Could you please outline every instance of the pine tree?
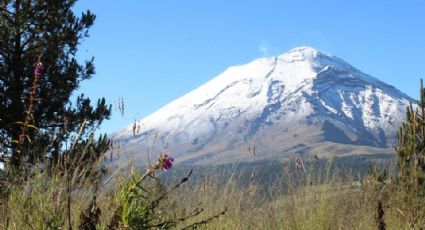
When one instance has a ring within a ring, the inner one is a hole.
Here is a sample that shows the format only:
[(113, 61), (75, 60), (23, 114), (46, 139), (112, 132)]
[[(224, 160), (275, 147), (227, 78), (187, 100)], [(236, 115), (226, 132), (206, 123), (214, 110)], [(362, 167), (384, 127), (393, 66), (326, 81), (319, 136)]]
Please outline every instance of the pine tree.
[(403, 124), (398, 133), (398, 146), (396, 147), (396, 151), (398, 160), (399, 174), (399, 181), (401, 186), (408, 190), (414, 191), (415, 193), (424, 195), (425, 189), (423, 188), (425, 184), (425, 121), (424, 117), (425, 113), (425, 94), (422, 79), (421, 81), (420, 96), (416, 109), (411, 103), (408, 107), (406, 120)]
[[(72, 93), (78, 88), (81, 82), (91, 78), (95, 72), (93, 58), (83, 63), (78, 62), (76, 56), (79, 45), (84, 38), (88, 37), (88, 33), (95, 20), (95, 15), (88, 11), (77, 17), (71, 9), (77, 0), (1, 0), (0, 5), (0, 146), (10, 159), (10, 165), (17, 169), (24, 162), (33, 163), (47, 154), (55, 159), (64, 154), (68, 148), (67, 143), (73, 146), (87, 144), (87, 140), (93, 132), (104, 120), (109, 118), (111, 110), (103, 98), (97, 101), (97, 105), (93, 106), (89, 98), (81, 94), (73, 104), (71, 98)], [(104, 135), (96, 147), (104, 152), (108, 143)]]

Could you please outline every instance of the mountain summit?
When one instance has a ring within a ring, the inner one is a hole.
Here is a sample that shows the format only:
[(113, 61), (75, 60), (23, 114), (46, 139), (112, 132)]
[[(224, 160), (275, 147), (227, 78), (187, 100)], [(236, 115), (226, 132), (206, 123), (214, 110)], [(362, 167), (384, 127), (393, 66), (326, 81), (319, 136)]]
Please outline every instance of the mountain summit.
[(155, 147), (159, 149), (164, 146), (180, 161), (191, 163), (227, 163), (242, 160), (250, 160), (256, 150), (255, 158), (266, 159), (286, 158), (292, 154), (325, 154), (332, 153), (339, 154), (384, 152), (395, 143), (396, 133), (405, 116), (405, 108), (412, 99), (395, 88), (358, 70), (343, 60), (310, 47), (298, 47), (278, 56), (259, 59), (245, 65), (230, 67), (221, 74), (198, 88), (170, 103), (149, 116), (136, 122), (136, 126), (140, 126), (140, 130), (133, 132), (133, 124), (112, 134), (112, 138), (126, 146), (126, 150), (135, 154), (134, 158), (144, 163), (147, 137), (153, 138), (158, 133)]

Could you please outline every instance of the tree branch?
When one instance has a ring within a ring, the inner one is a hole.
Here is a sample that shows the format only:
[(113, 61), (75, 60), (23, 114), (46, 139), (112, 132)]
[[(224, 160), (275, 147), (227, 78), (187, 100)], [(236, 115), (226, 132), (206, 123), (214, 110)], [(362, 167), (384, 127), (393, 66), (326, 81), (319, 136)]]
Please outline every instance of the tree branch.
[(0, 11), (4, 12), (5, 13), (1, 14), (7, 21), (10, 21), (8, 22), (12, 24), (15, 22), (6, 14), (9, 14), (15, 16), (15, 13), (12, 12), (3, 7), (0, 7)]

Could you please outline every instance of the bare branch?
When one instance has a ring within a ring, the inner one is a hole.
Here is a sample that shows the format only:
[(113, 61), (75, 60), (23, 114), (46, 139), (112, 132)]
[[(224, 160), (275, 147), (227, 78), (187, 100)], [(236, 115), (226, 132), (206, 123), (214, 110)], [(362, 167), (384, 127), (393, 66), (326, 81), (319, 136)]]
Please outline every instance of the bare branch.
[(159, 202), (161, 200), (172, 191), (179, 187), (182, 184), (186, 182), (187, 182), (193, 171), (193, 169), (191, 169), (188, 174), (179, 181), (176, 185), (169, 189), (165, 192), (162, 194), (157, 198), (151, 202), (150, 207), (150, 208), (154, 208)]
[(209, 223), (213, 220), (218, 218), (223, 215), (227, 212), (227, 206), (223, 211), (219, 213), (204, 220), (197, 222), (194, 223), (190, 225), (183, 228), (182, 229), (182, 230), (189, 229), (193, 229), (200, 225), (205, 225)]

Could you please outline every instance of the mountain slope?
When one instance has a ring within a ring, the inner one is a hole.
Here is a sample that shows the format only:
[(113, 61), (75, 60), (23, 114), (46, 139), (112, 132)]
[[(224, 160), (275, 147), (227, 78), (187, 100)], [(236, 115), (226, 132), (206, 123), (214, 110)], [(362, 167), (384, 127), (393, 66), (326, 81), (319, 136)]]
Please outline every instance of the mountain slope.
[[(368, 153), (388, 151), (387, 147), (394, 145), (397, 130), (404, 118), (406, 106), (412, 99), (391, 86), (359, 71), (341, 59), (309, 47), (299, 47), (279, 56), (259, 59), (248, 64), (229, 68), (217, 77), (182, 97), (170, 103), (151, 115), (137, 122), (141, 130), (133, 138), (133, 124), (122, 130), (116, 132), (112, 135), (113, 139), (126, 146), (127, 152), (138, 154), (133, 157), (142, 163), (145, 159), (146, 137), (154, 137), (158, 131), (158, 138), (155, 146), (158, 150), (163, 146), (169, 149), (178, 160), (193, 163), (226, 163), (241, 160), (250, 160), (249, 152), (253, 153), (254, 145), (257, 158), (283, 158), (291, 154), (306, 154), (311, 153), (324, 154), (328, 150), (338, 154), (356, 152), (361, 149)], [(364, 146), (357, 149), (357, 145)]]

